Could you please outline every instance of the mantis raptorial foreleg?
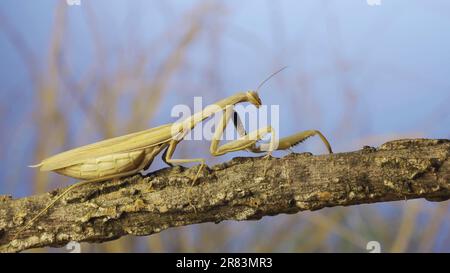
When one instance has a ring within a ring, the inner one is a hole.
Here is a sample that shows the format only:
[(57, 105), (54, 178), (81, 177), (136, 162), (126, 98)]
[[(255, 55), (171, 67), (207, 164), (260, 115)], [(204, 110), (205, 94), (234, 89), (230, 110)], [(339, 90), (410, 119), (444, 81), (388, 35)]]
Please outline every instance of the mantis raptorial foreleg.
[[(269, 153), (274, 149), (275, 133), (271, 126), (259, 129), (243, 136), (236, 140), (228, 142), (220, 146), (219, 143), (229, 121), (235, 112), (232, 105), (226, 107), (222, 118), (218, 124), (211, 143), (210, 151), (213, 156), (218, 156), (235, 151), (244, 150), (253, 145), (265, 135), (268, 133), (272, 134), (271, 140), (269, 146)], [(172, 140), (169, 145), (163, 156), (165, 162), (170, 165), (175, 164), (189, 163), (196, 162), (200, 162), (200, 166), (193, 180), (192, 184), (194, 184), (203, 168), (206, 164), (204, 158), (182, 159), (173, 159), (172, 156), (180, 140)], [(241, 125), (240, 129), (238, 130), (243, 130)], [(195, 123), (191, 126), (194, 127)], [(241, 135), (242, 131), (239, 132)]]
[[(271, 126), (270, 126), (253, 131), (247, 134), (244, 129), (241, 121), (238, 114), (234, 109), (233, 106), (227, 106), (225, 110), (221, 120), (220, 120), (212, 140), (210, 151), (212, 155), (217, 156), (225, 154), (229, 152), (238, 151), (248, 149), (255, 146), (256, 142), (262, 139), (266, 134), (271, 133), (271, 136), (269, 145), (269, 149), (264, 151), (260, 149), (260, 152), (267, 152), (266, 158), (269, 159), (272, 151), (277, 148), (275, 146), (276, 137), (275, 132)], [(241, 137), (236, 140), (228, 142), (220, 146), (219, 145), (220, 140), (227, 125), (232, 116), (235, 127)], [(267, 160), (264, 167), (264, 176), (267, 169)]]
[[(275, 137), (275, 133), (271, 126), (270, 126), (253, 131), (240, 137), (239, 139), (231, 141), (219, 146), (220, 140), (227, 125), (233, 114), (236, 121), (236, 113), (233, 108), (233, 106), (227, 106), (221, 119), (218, 124), (211, 143), (210, 148), (210, 153), (214, 156), (219, 156), (231, 152), (237, 151), (244, 150), (252, 146), (258, 141), (262, 139), (262, 137), (268, 133), (272, 134), (269, 146), (268, 152), (270, 153), (274, 148)], [(237, 129), (240, 135), (244, 132), (242, 126), (236, 126)]]
[[(278, 145), (276, 150), (286, 150), (302, 142), (308, 138), (318, 134), (330, 154), (333, 153), (331, 146), (326, 138), (320, 131), (316, 130), (307, 130), (292, 135), (290, 136), (279, 139)], [(244, 128), (241, 120), (237, 112), (234, 112), (233, 121), (234, 125), (240, 136), (248, 135)], [(246, 149), (255, 153), (261, 153), (266, 151), (260, 149), (254, 145)]]

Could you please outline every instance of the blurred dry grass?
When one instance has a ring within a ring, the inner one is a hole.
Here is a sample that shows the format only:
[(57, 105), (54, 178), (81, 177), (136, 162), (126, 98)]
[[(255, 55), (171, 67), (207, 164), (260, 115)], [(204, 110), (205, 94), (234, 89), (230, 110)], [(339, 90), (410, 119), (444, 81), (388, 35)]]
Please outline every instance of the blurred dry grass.
[[(68, 30), (67, 5), (62, 2), (55, 8), (53, 29), (45, 59), (38, 58), (4, 14), (0, 14), (0, 29), (16, 49), (27, 66), (33, 89), (34, 110), (25, 119), (21, 126), (33, 125), (35, 139), (33, 154), (34, 162), (60, 151), (89, 142), (147, 128), (150, 123), (159, 124), (154, 119), (165, 98), (188, 74), (193, 62), (188, 56), (190, 48), (194, 46), (201, 35), (206, 35), (209, 51), (205, 53), (208, 63), (200, 73), (206, 79), (203, 87), (185, 86), (184, 90), (193, 90), (187, 94), (177, 94), (182, 96), (203, 95), (213, 100), (221, 97), (220, 42), (223, 26), (216, 18), (228, 14), (224, 6), (198, 3), (180, 17), (171, 18), (166, 31), (148, 46), (139, 43), (139, 38), (130, 31), (129, 43), (114, 51), (107, 46), (94, 10), (85, 0), (82, 6), (84, 17), (90, 30), (95, 59), (81, 76), (76, 76), (70, 63), (71, 48), (67, 41)], [(143, 251), (157, 252), (177, 251), (265, 251), (332, 252), (365, 251), (365, 243), (375, 239), (382, 243), (383, 250), (396, 252), (446, 250), (442, 245), (449, 244), (449, 231), (443, 231), (448, 224), (449, 203), (431, 204), (424, 201), (408, 201), (373, 207), (369, 205), (346, 208), (335, 208), (286, 216), (282, 215), (263, 219), (257, 222), (208, 224), (171, 229), (152, 236), (139, 238), (129, 237), (97, 245), (81, 245), (84, 252), (108, 252)], [(349, 64), (341, 52), (339, 28), (331, 11), (326, 21), (329, 29), (334, 68), (322, 73), (337, 73), (344, 100), (344, 111), (340, 117), (341, 122), (334, 127), (331, 135), (336, 139), (348, 139), (355, 133), (361, 136), (357, 144), (351, 143), (347, 147), (357, 147), (369, 143), (378, 143), (393, 136), (364, 136), (357, 130), (364, 126), (364, 111), (357, 112), (355, 105), (360, 103), (357, 92), (348, 79), (348, 70), (361, 64)], [(311, 125), (324, 123), (318, 100), (312, 92), (310, 83), (322, 75), (312, 75), (305, 71), (299, 71), (295, 82), (283, 81), (282, 77), (276, 80), (278, 85), (301, 91), (287, 94), (292, 97), (292, 110), (300, 104)], [(33, 172), (33, 192), (40, 193), (54, 188), (68, 179), (39, 172)], [(285, 41), (276, 6), (273, 4), (271, 16), (273, 39), (279, 42)], [(265, 47), (242, 28), (236, 28), (231, 33), (251, 48), (256, 44)], [(278, 56), (270, 63), (270, 67), (278, 67), (285, 56)], [(185, 146), (178, 152), (187, 156), (198, 144), (190, 147)], [(161, 5), (162, 12), (172, 14), (169, 6)], [(0, 128), (5, 129), (9, 125), (0, 119)], [(121, 65), (113, 66), (110, 56)], [(1, 115), (4, 105), (0, 105)], [(0, 155), (4, 156), (0, 145)]]

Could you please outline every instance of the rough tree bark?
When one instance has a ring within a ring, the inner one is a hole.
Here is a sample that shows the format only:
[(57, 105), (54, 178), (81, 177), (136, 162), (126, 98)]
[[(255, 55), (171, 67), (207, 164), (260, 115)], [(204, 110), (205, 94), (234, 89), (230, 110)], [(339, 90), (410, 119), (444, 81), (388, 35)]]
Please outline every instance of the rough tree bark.
[[(37, 247), (66, 245), (69, 241), (90, 242), (101, 242), (116, 239), (127, 234), (138, 235), (149, 235), (173, 227), (206, 222), (218, 223), (224, 220), (257, 220), (264, 216), (318, 209), (326, 207), (341, 206), (419, 198), (425, 198), (431, 201), (444, 201), (450, 198), (450, 140), (406, 139), (386, 143), (378, 148), (366, 147), (358, 151), (328, 155), (314, 156), (309, 153), (291, 154), (280, 159), (271, 157), (268, 162), (261, 158), (235, 158), (228, 162), (204, 170), (196, 184), (191, 188), (191, 178), (197, 167), (189, 169), (180, 167), (166, 168), (145, 176), (137, 175), (116, 181), (110, 181), (88, 185), (76, 189), (60, 201), (30, 227), (13, 240), (15, 233), (64, 189), (56, 190), (45, 194), (13, 200), (10, 196), (0, 196), (0, 250), (4, 252), (15, 252)], [(267, 162), (267, 173), (263, 174)]]

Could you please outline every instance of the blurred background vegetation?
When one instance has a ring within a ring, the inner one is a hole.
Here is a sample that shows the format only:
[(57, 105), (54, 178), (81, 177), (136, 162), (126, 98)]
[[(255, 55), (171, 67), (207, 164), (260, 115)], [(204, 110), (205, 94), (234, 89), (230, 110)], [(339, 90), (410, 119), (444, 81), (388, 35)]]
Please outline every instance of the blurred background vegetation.
[[(41, 173), (25, 166), (67, 149), (177, 120), (169, 115), (174, 104), (193, 104), (193, 96), (201, 96), (208, 103), (254, 87), (270, 73), (285, 65), (290, 67), (265, 85), (260, 95), (265, 104), (280, 105), (280, 132), (282, 136), (306, 129), (320, 129), (329, 139), (336, 153), (358, 149), (365, 145), (375, 146), (392, 139), (411, 137), (450, 138), (450, 31), (450, 3), (446, 1), (382, 1), (380, 6), (369, 6), (365, 0), (333, 1), (143, 1), (80, 0), (80, 5), (70, 5), (64, 0), (22, 1), (3, 0), (0, 4), (0, 166), (0, 193), (19, 197), (47, 191), (76, 181), (51, 173)], [(82, 252), (116, 252), (123, 251), (146, 252), (192, 251), (275, 252), (366, 252), (367, 241), (379, 241), (383, 252), (450, 252), (449, 202), (433, 203), (422, 200), (323, 209), (319, 211), (269, 217), (253, 222), (228, 222), (173, 228), (148, 237), (127, 237), (101, 244), (82, 244)], [(212, 165), (239, 156), (253, 156), (246, 153), (236, 153), (212, 159), (207, 141), (186, 141), (176, 151), (178, 158), (203, 157)], [(294, 149), (298, 152), (326, 153), (319, 139), (312, 139)], [(150, 170), (165, 166), (157, 158)], [(64, 249), (43, 249), (38, 251), (64, 252)]]

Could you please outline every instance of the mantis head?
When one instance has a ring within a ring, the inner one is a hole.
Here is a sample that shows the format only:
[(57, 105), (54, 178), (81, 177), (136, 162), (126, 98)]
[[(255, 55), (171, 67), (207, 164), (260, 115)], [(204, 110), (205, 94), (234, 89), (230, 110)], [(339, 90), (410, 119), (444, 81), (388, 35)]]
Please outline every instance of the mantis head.
[(247, 101), (252, 104), (256, 106), (256, 107), (260, 107), (262, 104), (261, 99), (259, 97), (258, 93), (255, 91), (251, 91), (251, 90), (246, 92), (247, 97)]

